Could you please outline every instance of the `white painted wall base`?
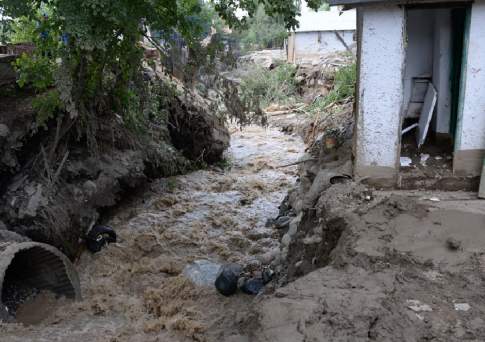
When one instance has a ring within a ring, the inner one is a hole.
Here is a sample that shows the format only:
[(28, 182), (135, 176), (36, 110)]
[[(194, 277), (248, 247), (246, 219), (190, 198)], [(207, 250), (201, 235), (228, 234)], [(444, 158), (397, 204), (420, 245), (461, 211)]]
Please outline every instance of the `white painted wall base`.
[(403, 85), (405, 50), (405, 10), (397, 6), (369, 7), (359, 8), (360, 28), (360, 42), (358, 108), (354, 151), (355, 155), (354, 173), (357, 178), (365, 177), (380, 178), (397, 178), (399, 167), (401, 120), (401, 113), (403, 101)]

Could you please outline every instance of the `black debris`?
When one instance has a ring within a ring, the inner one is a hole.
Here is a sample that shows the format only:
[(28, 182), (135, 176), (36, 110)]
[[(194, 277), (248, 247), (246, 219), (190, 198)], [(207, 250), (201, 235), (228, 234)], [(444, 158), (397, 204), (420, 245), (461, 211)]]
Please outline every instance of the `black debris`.
[(97, 225), (92, 228), (88, 233), (85, 238), (87, 247), (92, 253), (96, 253), (100, 251), (103, 247), (110, 243), (116, 243), (117, 239), (117, 235), (115, 231), (111, 227), (107, 226)]

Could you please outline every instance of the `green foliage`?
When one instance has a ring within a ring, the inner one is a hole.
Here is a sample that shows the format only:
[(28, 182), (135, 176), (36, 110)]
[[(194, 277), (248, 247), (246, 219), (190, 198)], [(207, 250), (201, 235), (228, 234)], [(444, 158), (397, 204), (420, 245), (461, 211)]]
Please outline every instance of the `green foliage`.
[(355, 96), (356, 74), (356, 66), (357, 65), (354, 64), (341, 68), (335, 73), (333, 87), (327, 96), (317, 99), (313, 104), (309, 106), (308, 111), (313, 114), (322, 113), (325, 109), (327, 107), (333, 104), (338, 104), (345, 100), (346, 100)]
[(252, 50), (269, 48), (282, 47), (288, 35), (283, 19), (281, 17), (273, 18), (269, 16), (265, 13), (264, 6), (260, 5), (255, 13), (254, 17), (248, 19), (246, 28), (237, 34), (244, 50)]
[(233, 166), (233, 162), (232, 160), (227, 158), (224, 158), (222, 159), (216, 163), (215, 162), (215, 166), (216, 166), (224, 170), (230, 170)]
[(260, 106), (265, 107), (273, 103), (284, 104), (294, 102), (297, 98), (297, 88), (295, 79), (296, 67), (290, 64), (284, 64), (270, 70), (260, 67), (254, 67), (242, 80), (240, 87), (241, 97), (243, 102), (252, 104), (250, 107)]
[(64, 109), (63, 104), (59, 96), (59, 92), (56, 90), (52, 90), (38, 96), (33, 100), (32, 105), (37, 114), (36, 119), (37, 126), (47, 128), (46, 124), (49, 120), (54, 118), (59, 112)]
[(175, 177), (169, 177), (167, 180), (167, 188), (168, 192), (173, 193), (177, 188), (177, 178)]
[[(292, 29), (298, 26), (298, 22), (297, 17), (300, 13), (299, 6), (301, 0), (293, 1), (295, 0), (241, 0), (237, 1), (231, 0), (210, 0), (215, 6), (215, 8), (227, 23), (232, 26), (239, 27), (243, 26), (247, 23), (248, 19), (254, 17), (258, 9), (259, 5), (262, 5), (266, 14), (273, 18), (281, 17), (287, 29)], [(317, 11), (325, 1), (323, 0), (305, 0), (309, 7)], [(243, 10), (247, 12), (247, 15), (240, 20), (236, 14), (238, 10)]]
[[(1, 13), (14, 19), (12, 39), (17, 42), (31, 41), (37, 47), (31, 56), (23, 55), (15, 65), (20, 74), (19, 86), (32, 86), (40, 95), (54, 85), (59, 95), (44, 95), (37, 105), (41, 122), (54, 117), (60, 109), (66, 110), (68, 120), (78, 120), (77, 131), (84, 129), (88, 147), (94, 147), (99, 118), (115, 119), (120, 115), (128, 125), (137, 129), (147, 114), (148, 108), (155, 108), (155, 102), (147, 100), (147, 92), (140, 80), (143, 58), (143, 49), (140, 43), (148, 34), (148, 29), (160, 32), (162, 37), (167, 40), (176, 33), (181, 36), (191, 49), (199, 44), (200, 40), (207, 35), (213, 11), (204, 9), (204, 0), (4, 0), (0, 0)], [(298, 6), (294, 1), (282, 0), (211, 0), (214, 9), (229, 25), (240, 26), (257, 14), (258, 6), (262, 4), (267, 15), (277, 18), (289, 28), (297, 25)], [(256, 84), (248, 84), (248, 97), (253, 86), (257, 96), (266, 102), (284, 98), (284, 94), (290, 94), (294, 86), (291, 80), (282, 81), (275, 75), (279, 72), (287, 80), (283, 69), (271, 74), (267, 89), (262, 89)], [(239, 20), (235, 13), (239, 9), (247, 11), (249, 17)], [(311, 8), (318, 9), (322, 0), (307, 0)]]
[(36, 27), (34, 21), (30, 20), (26, 17), (22, 17), (16, 19), (12, 21), (10, 27), (10, 31), (8, 35), (8, 41), (11, 43), (19, 43), (32, 42), (35, 40), (36, 32)]
[(54, 61), (49, 57), (40, 55), (32, 56), (23, 53), (15, 62), (14, 66), (19, 73), (19, 78), (17, 82), (20, 87), (24, 87), (30, 85), (38, 92), (43, 92), (54, 85), (54, 77), (53, 73), (56, 66)]

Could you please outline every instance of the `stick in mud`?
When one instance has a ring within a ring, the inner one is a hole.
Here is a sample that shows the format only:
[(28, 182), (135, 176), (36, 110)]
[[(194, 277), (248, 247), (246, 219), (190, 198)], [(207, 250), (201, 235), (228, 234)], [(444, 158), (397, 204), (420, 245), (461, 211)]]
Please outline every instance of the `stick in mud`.
[(288, 164), (279, 166), (275, 167), (277, 168), (283, 168), (292, 166), (297, 165), (310, 161), (314, 161), (317, 159), (313, 158), (311, 158), (303, 160)]

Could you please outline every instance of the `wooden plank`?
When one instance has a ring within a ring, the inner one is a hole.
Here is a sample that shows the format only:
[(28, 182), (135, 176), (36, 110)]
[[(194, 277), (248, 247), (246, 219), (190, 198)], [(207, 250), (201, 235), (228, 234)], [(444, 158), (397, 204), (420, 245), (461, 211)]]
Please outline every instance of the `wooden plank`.
[(429, 83), (428, 89), (426, 93), (423, 109), (420, 116), (418, 129), (417, 132), (417, 143), (418, 149), (424, 144), (429, 128), (434, 111), (437, 102), (437, 98), (438, 94), (432, 83)]

